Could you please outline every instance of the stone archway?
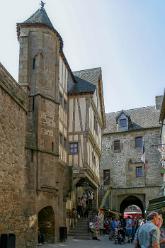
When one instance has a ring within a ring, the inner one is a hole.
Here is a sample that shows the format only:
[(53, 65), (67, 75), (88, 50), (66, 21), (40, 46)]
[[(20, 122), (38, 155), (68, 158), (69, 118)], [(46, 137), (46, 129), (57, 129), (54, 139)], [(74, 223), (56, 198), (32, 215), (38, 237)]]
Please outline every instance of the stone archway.
[(120, 207), (120, 212), (123, 213), (124, 213), (124, 210), (129, 206), (134, 205), (138, 206), (141, 210), (143, 215), (144, 215), (144, 207), (142, 201), (137, 197), (132, 195), (127, 197), (121, 202)]
[(40, 212), (38, 214), (38, 228), (41, 234), (43, 234), (44, 238), (44, 242), (45, 241), (49, 243), (54, 243), (55, 237), (55, 217), (53, 209), (51, 206), (48, 206), (40, 210)]

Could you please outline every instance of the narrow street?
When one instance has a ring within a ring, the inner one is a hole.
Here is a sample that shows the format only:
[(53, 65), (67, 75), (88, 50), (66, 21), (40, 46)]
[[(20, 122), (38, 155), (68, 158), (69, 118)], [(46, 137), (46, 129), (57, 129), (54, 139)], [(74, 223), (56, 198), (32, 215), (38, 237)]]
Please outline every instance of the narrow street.
[(47, 248), (57, 248), (61, 247), (72, 248), (91, 248), (108, 248), (106, 247), (115, 248), (121, 247), (126, 248), (133, 248), (133, 244), (121, 244), (123, 245), (118, 244), (114, 244), (114, 241), (109, 241), (108, 236), (106, 235), (101, 237), (101, 241), (93, 240), (85, 240), (71, 239), (69, 238), (66, 242), (54, 244), (47, 244), (39, 246), (36, 247)]

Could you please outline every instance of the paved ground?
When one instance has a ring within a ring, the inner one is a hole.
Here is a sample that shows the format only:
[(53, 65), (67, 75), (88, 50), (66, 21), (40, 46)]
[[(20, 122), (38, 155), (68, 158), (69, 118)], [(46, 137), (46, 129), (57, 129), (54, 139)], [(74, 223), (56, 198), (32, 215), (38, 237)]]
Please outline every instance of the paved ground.
[(101, 237), (101, 241), (93, 240), (86, 240), (68, 239), (66, 242), (54, 244), (47, 244), (39, 246), (36, 247), (40, 248), (38, 247), (45, 248), (109, 248), (107, 247), (112, 248), (132, 248), (134, 247), (133, 244), (124, 244), (122, 245), (116, 244), (115, 245), (113, 241), (109, 241), (108, 236), (103, 236), (105, 237)]

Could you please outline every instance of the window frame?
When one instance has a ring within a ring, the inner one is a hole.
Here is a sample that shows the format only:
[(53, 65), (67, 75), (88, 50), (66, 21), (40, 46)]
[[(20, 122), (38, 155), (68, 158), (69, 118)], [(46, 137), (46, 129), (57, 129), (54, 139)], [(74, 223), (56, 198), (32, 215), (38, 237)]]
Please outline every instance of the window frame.
[[(121, 144), (120, 140), (114, 140), (113, 143), (113, 148), (114, 152), (118, 152), (121, 151)], [(117, 144), (117, 142), (118, 142), (118, 143)]]
[[(119, 119), (119, 124), (120, 128), (126, 128), (127, 126), (127, 119), (126, 118), (123, 118)], [(120, 124), (123, 122), (121, 121), (125, 121), (125, 125), (124, 126)]]
[[(135, 148), (137, 148), (141, 149), (143, 146), (143, 137), (142, 136), (139, 136), (135, 137)], [(140, 143), (139, 142), (138, 139), (141, 139), (141, 143)], [(140, 144), (140, 145), (139, 147), (139, 143)]]
[[(69, 142), (69, 153), (70, 155), (74, 155), (78, 154), (79, 150), (79, 149), (78, 145), (79, 147), (78, 142)], [(73, 147), (72, 148), (72, 146), (73, 146)]]
[[(110, 183), (110, 169), (104, 169), (103, 172), (103, 185), (109, 185)], [(109, 177), (108, 178), (108, 179), (105, 178)]]
[[(138, 178), (141, 177), (139, 178), (143, 177), (143, 167), (141, 166), (137, 166), (136, 169), (136, 178)], [(141, 172), (140, 170), (141, 168)], [(139, 173), (139, 171), (140, 171), (140, 172)]]

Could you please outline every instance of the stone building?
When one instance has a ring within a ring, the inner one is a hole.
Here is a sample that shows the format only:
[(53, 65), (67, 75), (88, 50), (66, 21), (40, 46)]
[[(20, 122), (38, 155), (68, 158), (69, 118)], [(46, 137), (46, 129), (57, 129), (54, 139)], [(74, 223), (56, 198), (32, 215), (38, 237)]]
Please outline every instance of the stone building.
[(72, 208), (76, 207), (76, 197), (82, 197), (83, 193), (93, 192), (94, 196), (94, 204), (96, 209), (98, 206), (98, 190), (100, 182), (99, 177), (99, 172), (101, 152), (102, 130), (105, 125), (105, 120), (104, 105), (103, 96), (102, 77), (101, 68), (93, 68), (95, 69), (81, 70), (83, 71), (74, 72), (74, 78), (76, 79), (77, 83), (73, 85), (69, 88), (69, 128), (68, 132), (69, 138), (69, 165), (72, 166), (72, 172), (73, 177), (72, 192)]
[(160, 195), (160, 187), (162, 183), (162, 178), (160, 174), (160, 155), (158, 149), (158, 145), (160, 142), (160, 126), (159, 121), (160, 109), (162, 97), (156, 97), (156, 106), (147, 107), (118, 111), (120, 112), (106, 114), (106, 128), (103, 136), (102, 147), (102, 155), (100, 172), (102, 184), (101, 192), (102, 202), (102, 206), (122, 212), (130, 205), (136, 205), (141, 208), (142, 212), (144, 213), (149, 200)]
[(70, 219), (70, 213), (77, 205), (77, 196), (89, 188), (94, 193), (95, 207), (98, 203), (99, 167), (101, 152), (101, 136), (105, 123), (105, 117), (102, 84), (102, 75), (101, 68), (89, 69), (73, 73), (63, 52), (63, 41), (60, 35), (53, 26), (42, 4), (41, 8), (25, 21), (17, 24), (17, 35), (20, 46), (19, 61), (19, 85), (1, 65), (0, 86), (1, 93), (0, 102), (0, 132), (1, 136), (0, 149), (1, 160), (0, 165), (0, 189), (2, 193), (0, 197), (1, 211), (0, 235), (5, 234), (9, 239), (9, 234), (15, 235), (17, 248), (32, 247), (36, 246), (39, 231), (44, 234), (46, 242), (54, 242), (59, 239), (59, 228), (66, 225), (69, 230), (71, 224)]
[(164, 95), (161, 107), (160, 116), (160, 120), (159, 118), (161, 125), (161, 141), (159, 147), (160, 154), (161, 156), (160, 160), (161, 164), (161, 173), (163, 177), (163, 186), (162, 184), (163, 192), (163, 196), (165, 196), (165, 93), (164, 91)]

